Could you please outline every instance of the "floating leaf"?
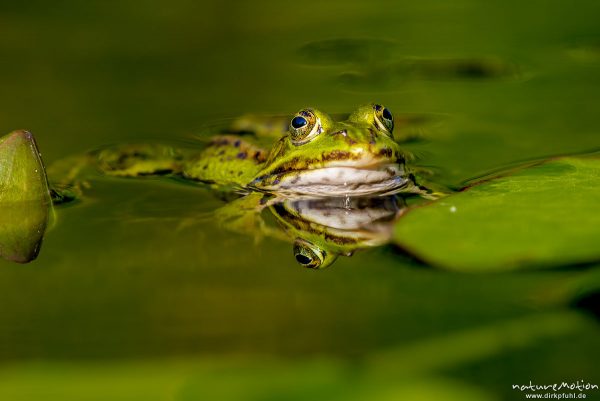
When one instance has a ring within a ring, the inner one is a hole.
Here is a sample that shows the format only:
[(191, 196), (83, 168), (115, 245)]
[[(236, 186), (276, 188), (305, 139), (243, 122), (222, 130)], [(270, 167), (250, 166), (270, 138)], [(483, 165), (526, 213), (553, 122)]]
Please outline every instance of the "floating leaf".
[(51, 206), (51, 201), (44, 167), (33, 137), (28, 131), (15, 131), (0, 139), (0, 256), (6, 259), (21, 263), (26, 263), (36, 258), (46, 227)]
[(534, 267), (550, 267), (589, 263), (600, 259), (600, 155), (595, 154), (585, 157), (565, 157), (552, 159), (487, 180), (438, 201), (411, 210), (400, 219), (395, 229), (394, 243), (426, 262), (436, 266), (457, 270), (476, 271), (503, 270)]

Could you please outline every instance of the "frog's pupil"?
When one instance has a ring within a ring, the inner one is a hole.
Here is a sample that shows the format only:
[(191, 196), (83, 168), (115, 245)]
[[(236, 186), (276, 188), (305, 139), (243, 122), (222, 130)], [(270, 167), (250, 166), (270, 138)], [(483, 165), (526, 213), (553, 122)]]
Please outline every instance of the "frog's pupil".
[(296, 254), (295, 257), (298, 263), (305, 265), (309, 264), (311, 262), (310, 258), (305, 255), (301, 254)]
[(294, 129), (298, 129), (306, 125), (307, 124), (307, 120), (303, 117), (299, 116), (297, 116), (292, 120), (291, 124)]
[(391, 112), (386, 108), (384, 108), (382, 114), (382, 116), (386, 119), (391, 121), (393, 118)]

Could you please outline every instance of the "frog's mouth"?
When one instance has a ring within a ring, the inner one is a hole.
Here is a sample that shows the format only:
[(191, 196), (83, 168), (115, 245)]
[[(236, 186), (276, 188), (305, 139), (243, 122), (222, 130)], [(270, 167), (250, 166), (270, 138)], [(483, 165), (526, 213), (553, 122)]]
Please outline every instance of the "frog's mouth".
[(354, 165), (346, 165), (297, 170), (258, 177), (250, 183), (249, 188), (262, 191), (273, 192), (284, 195), (301, 195), (322, 197), (381, 195), (399, 192), (413, 183), (403, 164), (391, 163), (374, 167)]

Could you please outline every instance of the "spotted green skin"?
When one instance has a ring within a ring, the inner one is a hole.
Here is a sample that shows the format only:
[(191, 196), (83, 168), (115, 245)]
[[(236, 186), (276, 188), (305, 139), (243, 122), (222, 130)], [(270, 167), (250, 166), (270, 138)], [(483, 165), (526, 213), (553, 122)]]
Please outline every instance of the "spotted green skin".
[(231, 187), (244, 188), (253, 178), (265, 163), (268, 152), (257, 143), (257, 138), (242, 137), (234, 135), (221, 135), (213, 138), (208, 146), (201, 152), (190, 157), (182, 166), (181, 174), (185, 179), (203, 182), (222, 187)]

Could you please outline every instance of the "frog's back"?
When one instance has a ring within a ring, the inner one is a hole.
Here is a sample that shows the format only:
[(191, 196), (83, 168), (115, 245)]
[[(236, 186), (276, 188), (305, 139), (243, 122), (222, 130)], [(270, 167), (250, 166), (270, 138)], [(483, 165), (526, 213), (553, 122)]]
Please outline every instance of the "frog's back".
[(202, 151), (187, 160), (184, 164), (182, 172), (183, 178), (222, 186), (235, 186), (244, 187), (256, 174), (262, 165), (266, 161), (267, 153), (264, 149), (241, 137), (233, 135), (220, 135), (213, 138), (208, 146)]

